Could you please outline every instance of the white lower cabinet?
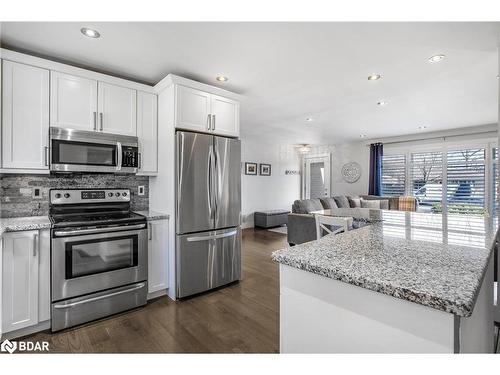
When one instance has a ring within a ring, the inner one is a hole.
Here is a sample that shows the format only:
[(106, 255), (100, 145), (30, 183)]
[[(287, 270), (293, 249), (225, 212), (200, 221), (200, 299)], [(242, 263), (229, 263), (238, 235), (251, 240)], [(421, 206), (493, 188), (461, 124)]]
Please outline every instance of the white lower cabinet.
[(2, 270), (2, 334), (37, 325), (40, 322), (50, 319), (50, 284), (49, 280), (50, 274), (50, 239), (49, 230), (29, 231), (3, 233)]
[[(168, 219), (161, 220), (154, 220), (148, 222), (149, 239), (148, 244), (148, 293), (150, 294), (166, 290), (168, 287)], [(150, 297), (156, 297), (154, 294)]]

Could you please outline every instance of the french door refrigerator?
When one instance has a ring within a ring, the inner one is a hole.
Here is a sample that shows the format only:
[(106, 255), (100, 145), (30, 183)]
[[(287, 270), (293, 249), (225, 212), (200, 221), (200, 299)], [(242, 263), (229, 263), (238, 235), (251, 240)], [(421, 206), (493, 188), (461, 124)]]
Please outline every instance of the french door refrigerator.
[(241, 147), (240, 140), (198, 133), (180, 131), (176, 132), (176, 292), (178, 298), (189, 296), (233, 282), (241, 278), (241, 235), (240, 222), (241, 200)]

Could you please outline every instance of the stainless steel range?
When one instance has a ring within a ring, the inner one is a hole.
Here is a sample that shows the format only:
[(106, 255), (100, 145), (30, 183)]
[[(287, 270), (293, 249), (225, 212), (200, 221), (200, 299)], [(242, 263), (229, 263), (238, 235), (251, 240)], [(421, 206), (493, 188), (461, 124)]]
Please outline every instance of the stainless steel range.
[(130, 211), (130, 189), (67, 189), (50, 191), (50, 218), (52, 223), (51, 238), (51, 253), (52, 331), (56, 331), (110, 315), (146, 304), (147, 288), (147, 223), (146, 218)]

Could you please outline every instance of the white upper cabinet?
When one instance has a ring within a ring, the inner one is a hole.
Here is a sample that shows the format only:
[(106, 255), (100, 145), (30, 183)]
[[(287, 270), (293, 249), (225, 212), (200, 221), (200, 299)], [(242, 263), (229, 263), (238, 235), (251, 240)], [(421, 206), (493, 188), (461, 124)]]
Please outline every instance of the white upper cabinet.
[(158, 141), (157, 137), (158, 133), (157, 108), (157, 95), (140, 91), (137, 92), (137, 134), (139, 142), (139, 174), (146, 175), (155, 175), (158, 171)]
[(137, 104), (137, 94), (136, 90), (107, 83), (99, 82), (98, 87), (98, 109), (99, 115), (98, 124), (99, 130), (108, 133), (112, 133), (132, 136), (136, 136), (136, 128), (137, 120), (136, 116)]
[(236, 137), (239, 136), (239, 102), (230, 99), (181, 85), (176, 85), (175, 96), (175, 127), (183, 129)]
[(38, 290), (39, 284), (39, 231), (25, 231), (20, 232), (5, 233), (3, 237), (3, 252), (2, 259), (3, 263), (2, 286), (2, 332), (8, 332), (38, 324), (38, 298), (39, 294)]
[(50, 122), (52, 126), (83, 130), (97, 130), (97, 82), (98, 81), (53, 71), (51, 73), (51, 93), (50, 97), (51, 101), (50, 108), (51, 121)]
[(179, 85), (176, 86), (176, 127), (191, 130), (207, 132), (210, 131), (209, 118), (210, 113), (211, 95), (208, 93)]
[(216, 134), (231, 136), (239, 136), (239, 103), (236, 101), (216, 95), (212, 95), (211, 101), (212, 129)]
[(3, 68), (2, 97), (3, 104), (2, 123), (2, 168), (48, 170), (48, 140), (49, 118), (49, 70), (4, 60), (2, 64)]

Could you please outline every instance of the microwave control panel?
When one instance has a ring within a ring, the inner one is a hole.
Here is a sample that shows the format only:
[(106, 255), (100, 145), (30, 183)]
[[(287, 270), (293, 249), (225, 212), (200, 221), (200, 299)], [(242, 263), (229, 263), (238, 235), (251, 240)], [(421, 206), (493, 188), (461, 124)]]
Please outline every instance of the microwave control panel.
[(122, 148), (122, 167), (128, 167), (137, 168), (138, 166), (138, 147), (124, 146)]

